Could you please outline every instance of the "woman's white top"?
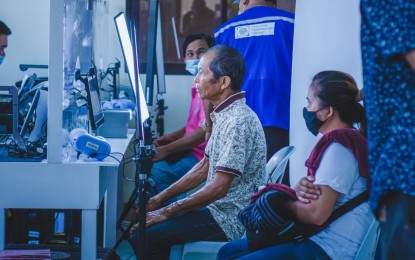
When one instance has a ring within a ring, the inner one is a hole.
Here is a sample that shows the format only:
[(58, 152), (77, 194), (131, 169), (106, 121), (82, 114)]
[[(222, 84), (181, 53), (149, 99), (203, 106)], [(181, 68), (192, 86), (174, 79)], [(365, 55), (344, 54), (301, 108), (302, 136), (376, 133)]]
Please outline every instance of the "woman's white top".
[[(366, 190), (366, 179), (361, 177), (360, 178), (357, 160), (351, 151), (339, 143), (333, 143), (328, 146), (323, 155), (319, 166), (316, 172), (316, 179), (314, 184), (325, 185), (340, 193), (336, 203), (335, 209)], [(333, 259), (353, 259), (357, 252), (374, 217), (367, 201), (349, 212), (345, 214), (332, 223), (328, 228), (313, 236), (310, 239), (315, 242)]]

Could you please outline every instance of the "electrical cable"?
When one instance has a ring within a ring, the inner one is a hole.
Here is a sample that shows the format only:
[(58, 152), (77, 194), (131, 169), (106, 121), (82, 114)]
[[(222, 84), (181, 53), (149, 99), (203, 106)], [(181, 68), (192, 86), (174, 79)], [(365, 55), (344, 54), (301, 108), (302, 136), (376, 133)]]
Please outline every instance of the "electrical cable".
[(19, 148), (18, 143), (13, 140), (11, 140), (7, 147), (7, 152), (10, 157), (18, 158), (22, 158), (37, 159), (45, 158), (46, 152), (45, 148), (44, 150), (43, 147), (45, 145), (39, 142), (33, 143), (29, 141), (27, 142), (26, 146), (26, 150)]
[[(124, 154), (119, 152), (113, 152), (109, 154), (105, 153), (93, 153), (86, 158), (93, 158), (99, 155), (105, 155), (112, 158), (124, 166), (134, 161), (134, 159), (133, 161), (134, 156), (130, 157), (124, 157)], [(134, 182), (136, 181), (127, 177), (126, 176), (124, 171), (123, 174), (123, 178), (128, 181), (130, 182)], [(112, 155), (117, 154), (118, 154), (122, 156), (122, 159), (120, 160), (116, 157)]]

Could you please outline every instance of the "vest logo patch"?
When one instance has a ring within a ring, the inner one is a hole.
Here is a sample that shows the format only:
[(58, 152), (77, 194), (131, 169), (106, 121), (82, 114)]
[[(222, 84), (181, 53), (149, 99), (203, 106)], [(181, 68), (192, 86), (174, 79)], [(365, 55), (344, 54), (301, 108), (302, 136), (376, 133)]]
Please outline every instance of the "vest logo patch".
[(257, 36), (274, 35), (275, 22), (269, 22), (268, 23), (254, 24), (235, 27), (235, 39), (250, 37)]

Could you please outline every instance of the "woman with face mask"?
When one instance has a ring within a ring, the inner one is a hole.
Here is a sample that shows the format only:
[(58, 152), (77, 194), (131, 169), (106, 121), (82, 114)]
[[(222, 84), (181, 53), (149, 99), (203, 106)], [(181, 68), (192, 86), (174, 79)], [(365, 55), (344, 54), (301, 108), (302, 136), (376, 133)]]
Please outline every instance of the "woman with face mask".
[[(369, 176), (367, 156), (367, 142), (364, 135), (365, 129), (365, 115), (363, 106), (359, 103), (361, 95), (353, 78), (348, 74), (337, 71), (324, 71), (315, 75), (309, 88), (307, 98), (307, 105), (303, 110), (303, 115), (308, 129), (313, 135), (322, 134), (306, 162), (307, 172), (308, 177), (302, 178), (295, 188), (298, 200), (286, 202), (286, 210), (292, 213), (298, 221), (308, 224), (321, 225), (327, 220), (335, 209), (365, 191), (369, 185)], [(346, 213), (332, 223), (324, 230), (300, 242), (287, 243), (277, 245), (251, 252), (248, 252), (246, 239), (231, 242), (222, 247), (217, 259), (354, 259), (373, 218), (370, 208), (366, 201), (352, 210)], [(355, 128), (355, 124), (360, 124), (359, 130)]]

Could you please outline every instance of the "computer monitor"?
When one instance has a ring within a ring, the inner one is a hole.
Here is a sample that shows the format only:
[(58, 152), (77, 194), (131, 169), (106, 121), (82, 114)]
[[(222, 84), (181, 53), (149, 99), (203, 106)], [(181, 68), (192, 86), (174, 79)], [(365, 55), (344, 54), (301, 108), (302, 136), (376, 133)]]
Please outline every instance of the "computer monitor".
[(130, 81), (136, 100), (138, 95), (140, 105), (139, 109), (141, 120), (141, 125), (149, 118), (149, 114), (140, 79), (137, 74), (138, 82), (138, 86), (136, 83), (136, 77), (135, 73), (140, 71), (138, 69), (138, 64), (135, 64), (134, 58), (136, 49), (134, 49), (128, 30), (125, 14), (121, 12), (114, 17), (116, 28), (119, 38), (123, 54), (126, 61), (128, 73)]
[(89, 117), (92, 130), (95, 130), (99, 128), (104, 122), (104, 115), (103, 111), (101, 107), (101, 102), (99, 88), (98, 80), (96, 75), (88, 75), (88, 76), (87, 80), (83, 83), (87, 83), (85, 85), (85, 89), (87, 93), (87, 100)]
[(27, 94), (32, 88), (33, 87), (35, 83), (37, 78), (37, 74), (33, 73), (33, 74), (29, 76), (25, 75), (24, 80), (23, 78), (22, 83), (19, 91), (18, 92), (19, 101), (19, 105), (26, 101), (28, 97)]
[[(0, 102), (1, 108), (1, 114), (5, 113), (5, 116), (0, 123), (0, 130), (3, 131), (7, 135), (11, 131), (14, 140), (17, 144), (20, 149), (26, 150), (25, 144), (24, 144), (23, 140), (19, 134), (18, 129), (18, 89), (14, 86), (0, 86), (0, 93), (6, 92), (6, 97), (2, 98), (2, 102)], [(7, 121), (11, 120), (11, 129), (9, 129)]]
[(36, 109), (39, 100), (40, 94), (40, 89), (37, 89), (31, 103), (30, 102), (30, 107), (24, 119), (23, 125), (22, 126), (20, 130), (20, 135), (24, 138), (29, 127), (29, 124), (31, 124), (34, 118), (34, 113)]
[[(37, 103), (34, 109), (35, 109), (35, 118), (33, 128), (29, 136), (28, 141), (33, 143), (38, 141), (42, 138), (46, 137), (47, 135), (47, 124), (48, 102), (48, 91), (44, 88), (38, 88), (36, 91), (35, 98), (37, 98)], [(34, 105), (33, 103), (32, 106)]]
[(10, 86), (0, 86), (0, 90), (3, 90), (0, 94), (0, 135), (13, 134), (13, 97), (11, 93), (9, 91)]

